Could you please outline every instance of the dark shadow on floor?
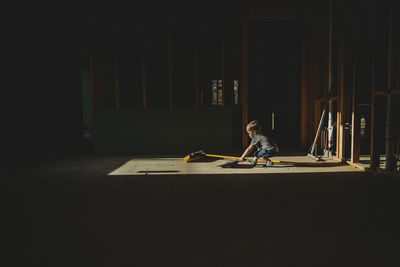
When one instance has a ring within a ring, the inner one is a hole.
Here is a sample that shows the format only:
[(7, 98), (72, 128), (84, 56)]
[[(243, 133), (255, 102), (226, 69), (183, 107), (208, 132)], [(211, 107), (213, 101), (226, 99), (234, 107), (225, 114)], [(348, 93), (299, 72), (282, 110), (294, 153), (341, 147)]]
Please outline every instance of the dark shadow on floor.
[(230, 175), (176, 175), (108, 176), (109, 171), (115, 169), (132, 157), (103, 157), (97, 158), (72, 159), (59, 162), (44, 163), (36, 168), (8, 173), (2, 178), (2, 187), (5, 191), (2, 211), (3, 233), (3, 260), (10, 266), (234, 266), (350, 266), (400, 266), (398, 254), (400, 247), (400, 217), (397, 211), (400, 203), (400, 184), (397, 178), (381, 174), (357, 173), (238, 174)]
[[(345, 163), (335, 162), (315, 163), (303, 163), (297, 162), (299, 163), (293, 162), (288, 162), (282, 161), (279, 163), (274, 163), (274, 165), (266, 168), (277, 168), (298, 167), (333, 167), (344, 166), (349, 165)], [(235, 164), (236, 163), (230, 164), (230, 162), (226, 162), (227, 167), (232, 168), (253, 168), (255, 167), (247, 163), (243, 163)], [(256, 168), (263, 167), (263, 164), (257, 164)]]

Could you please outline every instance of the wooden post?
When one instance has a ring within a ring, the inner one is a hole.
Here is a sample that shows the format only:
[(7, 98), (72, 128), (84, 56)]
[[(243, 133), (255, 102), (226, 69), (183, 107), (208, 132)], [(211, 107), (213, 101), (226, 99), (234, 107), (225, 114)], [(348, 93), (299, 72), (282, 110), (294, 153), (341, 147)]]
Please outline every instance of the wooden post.
[(308, 141), (308, 135), (307, 137), (308, 131), (308, 96), (307, 69), (307, 32), (307, 24), (304, 20), (303, 24), (302, 45), (302, 53), (301, 58), (302, 56), (301, 73), (301, 108), (302, 106), (301, 113), (301, 144), (302, 148), (306, 148)]
[(224, 28), (224, 5), (223, 0), (221, 0), (221, 17), (220, 21), (221, 41), (221, 46), (220, 50), (221, 54), (221, 70), (222, 90), (222, 102), (221, 106), (224, 107), (225, 91), (226, 84), (225, 81), (225, 61), (224, 57), (225, 49), (225, 44), (224, 42), (225, 38), (224, 33), (225, 35)]
[(329, 98), (333, 95), (331, 94), (332, 86), (332, 53), (333, 31), (333, 4), (332, 0), (330, 0), (329, 3), (329, 32), (328, 59), (328, 100), (327, 98), (329, 111), (328, 114), (328, 142), (326, 151), (324, 151), (329, 158), (332, 157), (333, 137), (333, 101)]
[(351, 139), (352, 137), (351, 144), (351, 163), (355, 163), (359, 162), (360, 154), (360, 118), (358, 108), (358, 93), (356, 87), (356, 70), (357, 50), (356, 46), (357, 42), (357, 34), (358, 30), (355, 26), (353, 33), (353, 55), (352, 78), (352, 95), (353, 93), (352, 102), (352, 126)]
[(91, 15), (89, 19), (89, 23), (88, 44), (89, 42), (88, 49), (88, 64), (89, 78), (90, 98), (90, 102), (91, 120), (90, 129), (93, 130), (94, 114), (95, 93), (94, 82), (95, 84), (94, 63), (94, 36), (93, 30), (94, 32), (93, 26), (94, 28), (93, 18)]
[(168, 10), (168, 67), (169, 87), (169, 108), (172, 109), (173, 107), (173, 90), (172, 71), (172, 5), (171, 1), (169, 1)]
[(199, 108), (200, 104), (199, 97), (199, 62), (198, 57), (199, 39), (198, 34), (199, 36), (198, 27), (198, 13), (196, 13), (196, 15), (194, 19), (194, 78), (195, 98), (195, 108)]
[(142, 71), (142, 108), (145, 109), (147, 108), (147, 93), (146, 74), (146, 59), (145, 52), (146, 54), (145, 47), (145, 38), (144, 34), (145, 30), (144, 19), (144, 5), (142, 2), (141, 27), (141, 53), (142, 65), (141, 63)]
[(386, 150), (386, 164), (385, 169), (392, 172), (395, 170), (395, 162), (393, 150), (392, 129), (392, 95), (391, 90), (393, 89), (392, 86), (392, 39), (393, 41), (392, 34), (392, 20), (393, 22), (392, 13), (392, 0), (389, 1), (388, 18), (388, 73), (387, 80), (388, 92), (386, 98), (386, 129), (385, 138), (386, 142), (385, 146)]
[(339, 81), (338, 100), (337, 105), (338, 103), (337, 114), (337, 137), (336, 154), (339, 159), (343, 160), (345, 156), (345, 133), (344, 129), (345, 117), (345, 94), (344, 85), (345, 87), (344, 78), (344, 34), (343, 32), (344, 30), (342, 26), (341, 31), (339, 51)]
[(114, 82), (115, 100), (116, 108), (119, 109), (120, 107), (120, 91), (119, 84), (118, 65), (119, 58), (118, 51), (118, 32), (117, 27), (115, 24), (114, 31), (114, 36), (113, 40), (114, 46), (113, 52), (114, 58)]
[[(373, 28), (372, 32), (373, 32), (371, 48), (371, 69), (372, 67), (371, 74), (371, 115), (370, 138), (370, 169), (375, 170), (379, 167), (380, 161), (379, 155), (377, 147), (377, 143), (375, 142), (377, 131), (375, 124), (376, 106), (375, 99), (375, 88), (376, 66), (376, 53), (375, 49), (376, 43), (376, 28)], [(376, 18), (374, 18), (374, 25), (376, 25)]]
[(246, 126), (248, 122), (248, 75), (247, 71), (248, 65), (247, 59), (248, 55), (247, 46), (248, 28), (247, 5), (247, 1), (243, 0), (242, 2), (243, 6), (242, 29), (242, 146), (247, 148), (248, 142), (248, 135), (246, 130)]

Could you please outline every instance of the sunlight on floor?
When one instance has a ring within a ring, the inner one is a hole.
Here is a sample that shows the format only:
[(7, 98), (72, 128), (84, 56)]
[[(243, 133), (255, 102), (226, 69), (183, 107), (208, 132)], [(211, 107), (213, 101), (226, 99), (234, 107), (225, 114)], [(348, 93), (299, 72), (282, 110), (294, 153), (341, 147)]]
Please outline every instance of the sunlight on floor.
[(246, 162), (241, 163), (233, 168), (222, 168), (217, 166), (229, 161), (225, 159), (211, 159), (186, 163), (182, 158), (133, 158), (107, 175), (154, 175), (205, 174), (251, 174), (274, 173), (303, 173), (326, 172), (360, 172), (360, 169), (334, 160), (325, 160), (316, 162), (305, 156), (285, 156), (283, 157), (274, 157), (273, 160), (292, 162), (289, 164), (276, 164), (271, 167), (264, 167), (260, 164), (255, 167)]

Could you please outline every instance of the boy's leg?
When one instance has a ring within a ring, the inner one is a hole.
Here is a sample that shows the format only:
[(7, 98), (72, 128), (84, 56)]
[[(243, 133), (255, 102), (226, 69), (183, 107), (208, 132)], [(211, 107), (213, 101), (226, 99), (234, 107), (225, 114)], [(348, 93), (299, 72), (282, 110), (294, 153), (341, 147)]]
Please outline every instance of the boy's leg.
[(273, 163), (271, 159), (268, 157), (270, 157), (274, 154), (273, 153), (272, 151), (266, 151), (263, 156), (263, 158), (265, 162), (266, 163), (262, 166), (265, 167), (269, 167), (273, 165)]
[(274, 165), (272, 161), (268, 159), (268, 161), (262, 166), (265, 167), (270, 167)]
[(251, 164), (254, 166), (256, 166), (258, 161), (258, 158), (257, 157), (253, 157)]
[(252, 165), (255, 166), (256, 166), (258, 161), (260, 157), (259, 155), (261, 151), (262, 150), (257, 150), (254, 154), (253, 161)]

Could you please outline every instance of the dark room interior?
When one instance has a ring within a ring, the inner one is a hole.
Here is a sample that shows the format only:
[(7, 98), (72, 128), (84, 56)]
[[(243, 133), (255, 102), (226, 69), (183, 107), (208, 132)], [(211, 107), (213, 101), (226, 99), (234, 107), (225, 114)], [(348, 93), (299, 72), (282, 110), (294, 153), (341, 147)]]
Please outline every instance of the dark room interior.
[[(400, 2), (395, 0), (206, 0), (198, 1), (154, 0), (150, 1), (38, 0), (5, 3), (2, 16), (3, 78), (2, 206), (4, 266), (341, 266), (400, 266), (400, 216), (397, 211), (400, 204), (400, 44)], [(259, 121), (263, 133), (280, 147), (271, 157), (273, 166), (252, 163), (249, 154), (244, 162), (237, 160), (251, 143), (252, 138), (246, 126), (253, 120)], [(203, 156), (197, 162), (192, 151)], [(229, 163), (230, 168), (222, 168), (221, 163)]]

